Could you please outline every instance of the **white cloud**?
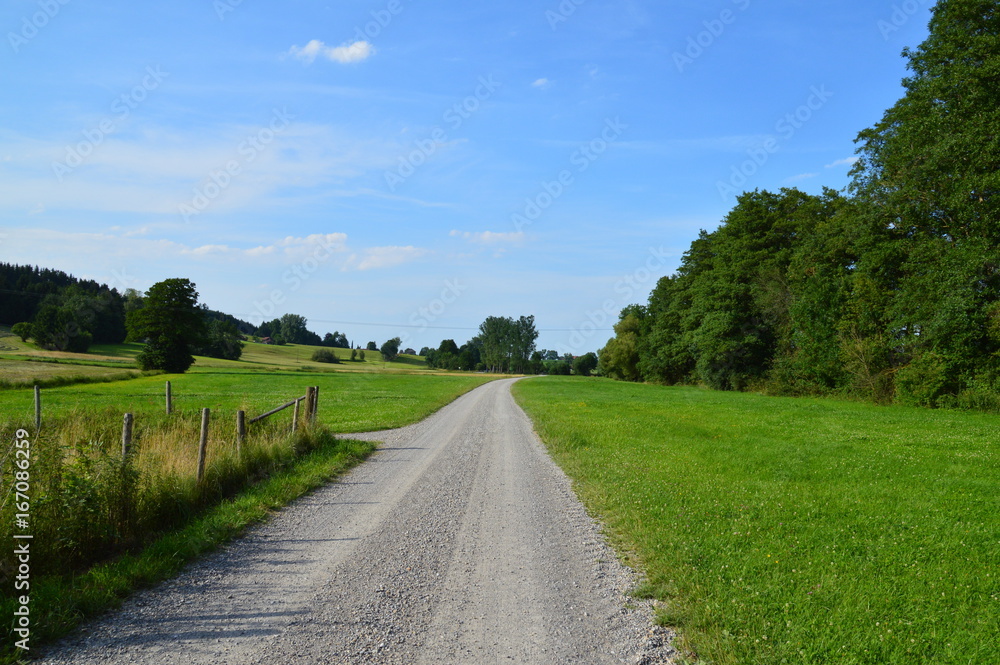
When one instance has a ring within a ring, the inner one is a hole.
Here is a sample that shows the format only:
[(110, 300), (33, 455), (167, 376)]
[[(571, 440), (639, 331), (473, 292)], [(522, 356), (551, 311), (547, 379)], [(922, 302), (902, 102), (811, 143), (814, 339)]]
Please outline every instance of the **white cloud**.
[(841, 166), (853, 166), (859, 159), (859, 157), (856, 156), (838, 160), (837, 160), (830, 164), (826, 165), (826, 168), (833, 168)]
[(289, 54), (307, 64), (313, 63), (317, 57), (324, 57), (329, 60), (343, 64), (349, 64), (364, 61), (374, 54), (375, 50), (372, 44), (366, 41), (359, 41), (335, 47), (328, 47), (322, 41), (313, 39), (302, 47), (294, 45), (289, 49)]
[(234, 252), (233, 248), (223, 245), (205, 245), (195, 248), (182, 250), (182, 253), (195, 255), (196, 256), (206, 256), (220, 254), (229, 254)]
[(326, 255), (347, 251), (347, 235), (343, 233), (332, 233), (328, 234), (313, 234), (306, 237), (297, 237), (289, 236), (269, 245), (264, 245), (246, 249), (216, 244), (205, 245), (194, 248), (183, 248), (180, 253), (200, 257), (225, 255), (237, 258), (257, 258), (275, 256), (282, 256), (285, 260), (295, 261), (320, 252)]
[(551, 81), (546, 78), (540, 78), (531, 83), (532, 87), (541, 88), (543, 89), (548, 87), (551, 85)]
[(411, 246), (388, 246), (370, 248), (364, 251), (360, 256), (356, 254), (351, 256), (343, 269), (347, 270), (352, 269), (360, 271), (393, 267), (412, 261), (426, 254), (427, 250)]
[(211, 176), (235, 162), (240, 171), (201, 214), (202, 220), (212, 214), (260, 208), (281, 192), (280, 204), (288, 205), (290, 195), (311, 196), (310, 188), (323, 184), (326, 198), (360, 195), (352, 186), (358, 177), (392, 167), (400, 153), (400, 144), (378, 136), (364, 137), (343, 128), (293, 121), (265, 144), (259, 138), (264, 130), (271, 132), (267, 115), (262, 115), (260, 124), (236, 124), (193, 131), (164, 131), (152, 126), (129, 134), (108, 136), (81, 165), (59, 181), (53, 173), (53, 164), (65, 160), (68, 141), (76, 140), (70, 132), (60, 132), (42, 141), (0, 130), (0, 152), (5, 147), (16, 148), (12, 161), (0, 161), (0, 212), (40, 215), (65, 210), (164, 215), (180, 220), (179, 206), (190, 205), (195, 195), (213, 182)]
[(784, 182), (796, 182), (813, 178), (818, 176), (820, 174), (814, 173), (803, 173), (787, 178)]
[(456, 230), (452, 230), (449, 236), (456, 237), (460, 237), (471, 242), (478, 244), (518, 243), (523, 241), (525, 237), (524, 232), (493, 232), (489, 231), (477, 232), (464, 232)]

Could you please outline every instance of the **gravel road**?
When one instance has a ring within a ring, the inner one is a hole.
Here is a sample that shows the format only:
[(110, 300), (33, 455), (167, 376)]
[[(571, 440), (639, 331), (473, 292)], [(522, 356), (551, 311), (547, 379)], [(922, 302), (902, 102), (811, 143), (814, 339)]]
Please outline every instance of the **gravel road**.
[(180, 577), (130, 598), (119, 611), (91, 624), (47, 653), (43, 663), (245, 664), (260, 663), (400, 663), (433, 664), (526, 663), (539, 664), (668, 663), (673, 654), (668, 633), (652, 626), (650, 607), (625, 596), (636, 581), (633, 573), (620, 565), (573, 494), (568, 479), (546, 454), (527, 417), (510, 396), (510, 379), (477, 388), (416, 426), (352, 437), (384, 441), (378, 453), (342, 479), (295, 502), (220, 551), (189, 567)]

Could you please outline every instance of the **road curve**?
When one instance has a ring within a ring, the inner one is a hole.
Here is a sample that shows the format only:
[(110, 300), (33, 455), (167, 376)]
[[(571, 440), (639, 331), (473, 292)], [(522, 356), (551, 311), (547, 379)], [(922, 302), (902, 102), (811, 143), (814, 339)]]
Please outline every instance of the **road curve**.
[(670, 662), (669, 636), (651, 625), (649, 608), (624, 596), (635, 577), (618, 563), (571, 490), (568, 480), (543, 449), (528, 419), (510, 396), (511, 380), (500, 380), (471, 391), (420, 424), (397, 430), (356, 436), (385, 442), (378, 452), (344, 478), (297, 501), (222, 550), (189, 567), (178, 578), (130, 598), (119, 611), (89, 625), (48, 652), (41, 663), (179, 664), (276, 663), (477, 664), (481, 663), (582, 664)]

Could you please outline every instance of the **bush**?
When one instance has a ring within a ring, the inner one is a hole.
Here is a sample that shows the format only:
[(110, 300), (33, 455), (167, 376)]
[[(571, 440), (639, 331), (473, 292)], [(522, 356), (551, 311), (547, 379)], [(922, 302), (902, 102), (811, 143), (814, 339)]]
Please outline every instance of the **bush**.
[(596, 354), (592, 352), (590, 352), (575, 359), (572, 367), (575, 374), (582, 376), (589, 377), (597, 367), (598, 363), (598, 358)]
[(31, 337), (32, 331), (32, 324), (27, 322), (15, 323), (11, 328), (11, 332), (15, 335), (21, 338), (21, 342), (26, 342), (29, 337)]
[(571, 375), (571, 367), (569, 363), (563, 360), (548, 363), (547, 372), (549, 375), (560, 376), (567, 376)]
[(939, 401), (946, 393), (953, 392), (949, 374), (948, 364), (943, 357), (935, 353), (927, 352), (915, 358), (907, 365), (899, 370), (896, 375), (896, 395), (898, 403), (914, 406), (927, 406), (932, 407), (939, 406)]
[(340, 363), (339, 358), (334, 353), (334, 352), (328, 349), (317, 349), (312, 356), (312, 361), (324, 363)]

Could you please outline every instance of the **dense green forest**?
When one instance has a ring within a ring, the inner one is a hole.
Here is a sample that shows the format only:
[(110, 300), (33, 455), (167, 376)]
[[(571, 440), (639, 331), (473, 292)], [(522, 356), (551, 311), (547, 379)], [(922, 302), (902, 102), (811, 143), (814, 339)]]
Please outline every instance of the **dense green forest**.
[(745, 192), (716, 231), (701, 233), (686, 252), (678, 272), (659, 281), (646, 304), (626, 307), (600, 356), (602, 372), (620, 380), (700, 384), (723, 390), (761, 389), (784, 394), (848, 393), (884, 403), (1000, 408), (1000, 94), (1000, 9), (994, 0), (942, 0), (933, 11), (928, 39), (916, 49), (903, 51), (910, 74), (903, 82), (905, 94), (876, 125), (861, 132), (850, 187), (813, 196), (794, 189)]

